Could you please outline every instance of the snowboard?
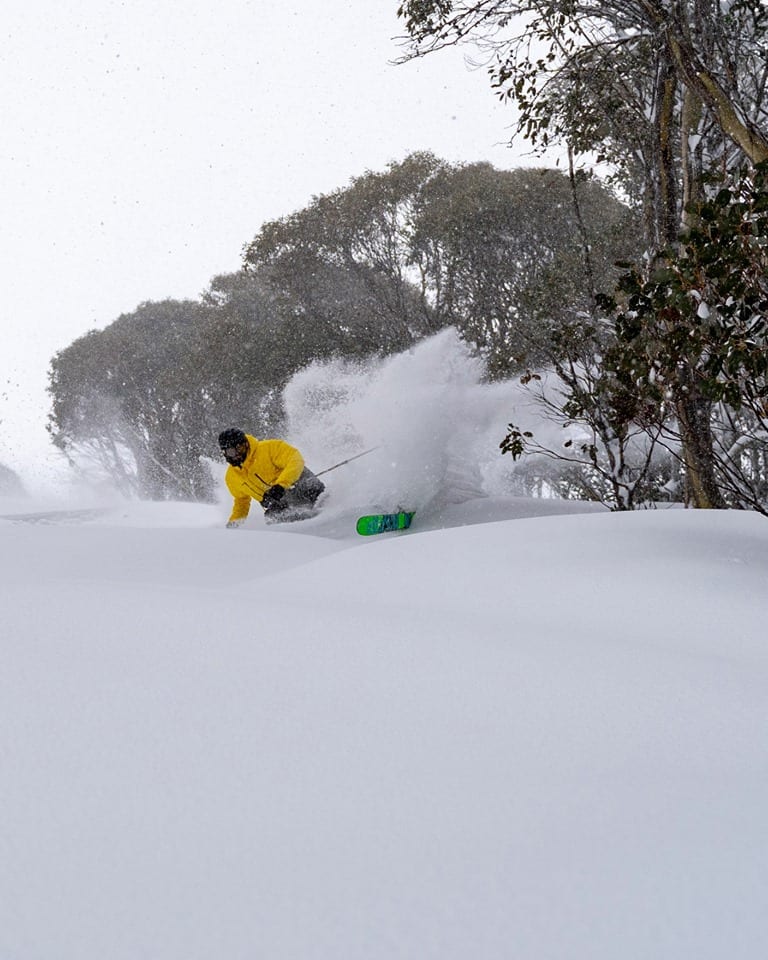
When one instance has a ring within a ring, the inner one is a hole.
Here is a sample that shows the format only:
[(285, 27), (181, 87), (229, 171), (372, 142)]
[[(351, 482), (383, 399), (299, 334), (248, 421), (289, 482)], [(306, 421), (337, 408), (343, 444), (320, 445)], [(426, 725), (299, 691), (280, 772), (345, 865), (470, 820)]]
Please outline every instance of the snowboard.
[(410, 526), (414, 513), (413, 511), (401, 511), (396, 513), (375, 514), (361, 517), (357, 520), (356, 529), (358, 534), (365, 536), (406, 529)]

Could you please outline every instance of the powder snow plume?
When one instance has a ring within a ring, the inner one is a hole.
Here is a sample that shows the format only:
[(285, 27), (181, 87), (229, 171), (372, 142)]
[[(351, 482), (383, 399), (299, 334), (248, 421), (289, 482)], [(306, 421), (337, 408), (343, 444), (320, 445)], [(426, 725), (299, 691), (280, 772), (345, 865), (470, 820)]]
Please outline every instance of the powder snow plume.
[(499, 384), (484, 383), (484, 363), (474, 356), (452, 327), (400, 354), (382, 360), (360, 364), (339, 360), (312, 364), (294, 376), (285, 389), (286, 438), (302, 450), (310, 467), (317, 472), (372, 447), (375, 451), (326, 475), (331, 503), (337, 499), (347, 504), (364, 503), (372, 509), (421, 508), (431, 502), (455, 502), (472, 497), (509, 493), (514, 464), (511, 458), (501, 456), (498, 446), (517, 410), (531, 405), (531, 398), (515, 380)]

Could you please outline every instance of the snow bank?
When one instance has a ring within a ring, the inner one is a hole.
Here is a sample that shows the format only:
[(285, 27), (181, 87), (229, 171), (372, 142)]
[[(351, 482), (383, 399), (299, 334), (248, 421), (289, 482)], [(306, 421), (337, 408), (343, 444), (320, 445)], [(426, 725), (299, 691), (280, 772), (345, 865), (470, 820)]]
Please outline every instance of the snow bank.
[(763, 741), (768, 722), (768, 648), (765, 642), (768, 526), (757, 514), (674, 511), (509, 520), (367, 539), (264, 529), (222, 530), (214, 509), (176, 505), (173, 524), (151, 526), (148, 515), (106, 514), (85, 522), (3, 522), (0, 539), (0, 956), (17, 959), (110, 960), (279, 957), (283, 960), (504, 957), (587, 960), (755, 957), (768, 948), (764, 875), (768, 848), (768, 772)]

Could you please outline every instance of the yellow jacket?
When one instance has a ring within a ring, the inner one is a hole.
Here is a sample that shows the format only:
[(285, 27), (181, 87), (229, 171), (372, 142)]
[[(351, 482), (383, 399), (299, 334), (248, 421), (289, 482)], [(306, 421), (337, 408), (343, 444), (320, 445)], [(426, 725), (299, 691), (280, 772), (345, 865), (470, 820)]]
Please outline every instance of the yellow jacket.
[(251, 499), (255, 499), (260, 502), (266, 490), (276, 483), (288, 488), (294, 484), (304, 470), (304, 461), (299, 451), (282, 440), (272, 439), (258, 440), (254, 437), (246, 434), (249, 445), (249, 452), (242, 466), (236, 467), (229, 464), (225, 477), (226, 484), (234, 499), (230, 521), (243, 519), (249, 515)]

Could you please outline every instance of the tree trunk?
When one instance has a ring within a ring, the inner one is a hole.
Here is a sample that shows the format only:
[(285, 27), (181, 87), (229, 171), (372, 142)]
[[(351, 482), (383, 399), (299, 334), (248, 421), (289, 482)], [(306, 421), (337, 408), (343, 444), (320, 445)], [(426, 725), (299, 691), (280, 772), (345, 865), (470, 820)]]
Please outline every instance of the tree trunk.
[(699, 130), (702, 123), (703, 109), (701, 100), (697, 94), (689, 88), (684, 89), (681, 116), (681, 161), (683, 184), (682, 207), (682, 227), (684, 232), (688, 232), (694, 225), (694, 219), (688, 207), (700, 200), (702, 195), (702, 162)]
[(694, 375), (690, 372), (681, 373), (681, 384), (683, 388), (676, 401), (675, 406), (682, 447), (688, 503), (695, 508), (706, 509), (724, 509), (728, 506), (721, 492), (715, 475), (712, 432), (711, 427), (711, 402), (702, 397), (697, 388)]
[(677, 188), (677, 177), (675, 167), (674, 121), (677, 87), (677, 78), (674, 66), (667, 56), (662, 55), (659, 60), (655, 94), (655, 107), (654, 116), (656, 148), (658, 152), (657, 162), (658, 180), (655, 208), (655, 236), (657, 248), (661, 248), (677, 240), (679, 229), (679, 218)]
[[(706, 509), (727, 507), (715, 477), (715, 458), (710, 420), (711, 404), (702, 397), (698, 389), (695, 365), (690, 361), (672, 373), (677, 385), (676, 411), (686, 477), (688, 500), (693, 507)], [(678, 240), (681, 223), (685, 224), (685, 215), (681, 210), (678, 192), (678, 173), (675, 161), (675, 114), (678, 103), (678, 66), (667, 53), (661, 52), (659, 60), (656, 88), (655, 130), (658, 153), (658, 188), (655, 231), (659, 248), (673, 244)], [(679, 146), (683, 168), (689, 176), (694, 171), (689, 167), (687, 123), (692, 123), (696, 112), (696, 94), (684, 86), (682, 100), (690, 113), (683, 120)], [(690, 191), (696, 188), (695, 181), (686, 179), (684, 190)]]
[[(666, 41), (666, 47), (685, 86), (694, 91), (713, 112), (724, 134), (741, 149), (753, 164), (768, 160), (768, 137), (747, 117), (738, 111), (730, 94), (714, 71), (710, 70), (691, 42), (686, 23), (671, 16), (668, 6), (660, 0), (639, 0), (641, 7)], [(698, 25), (699, 33), (707, 25), (701, 21)]]

